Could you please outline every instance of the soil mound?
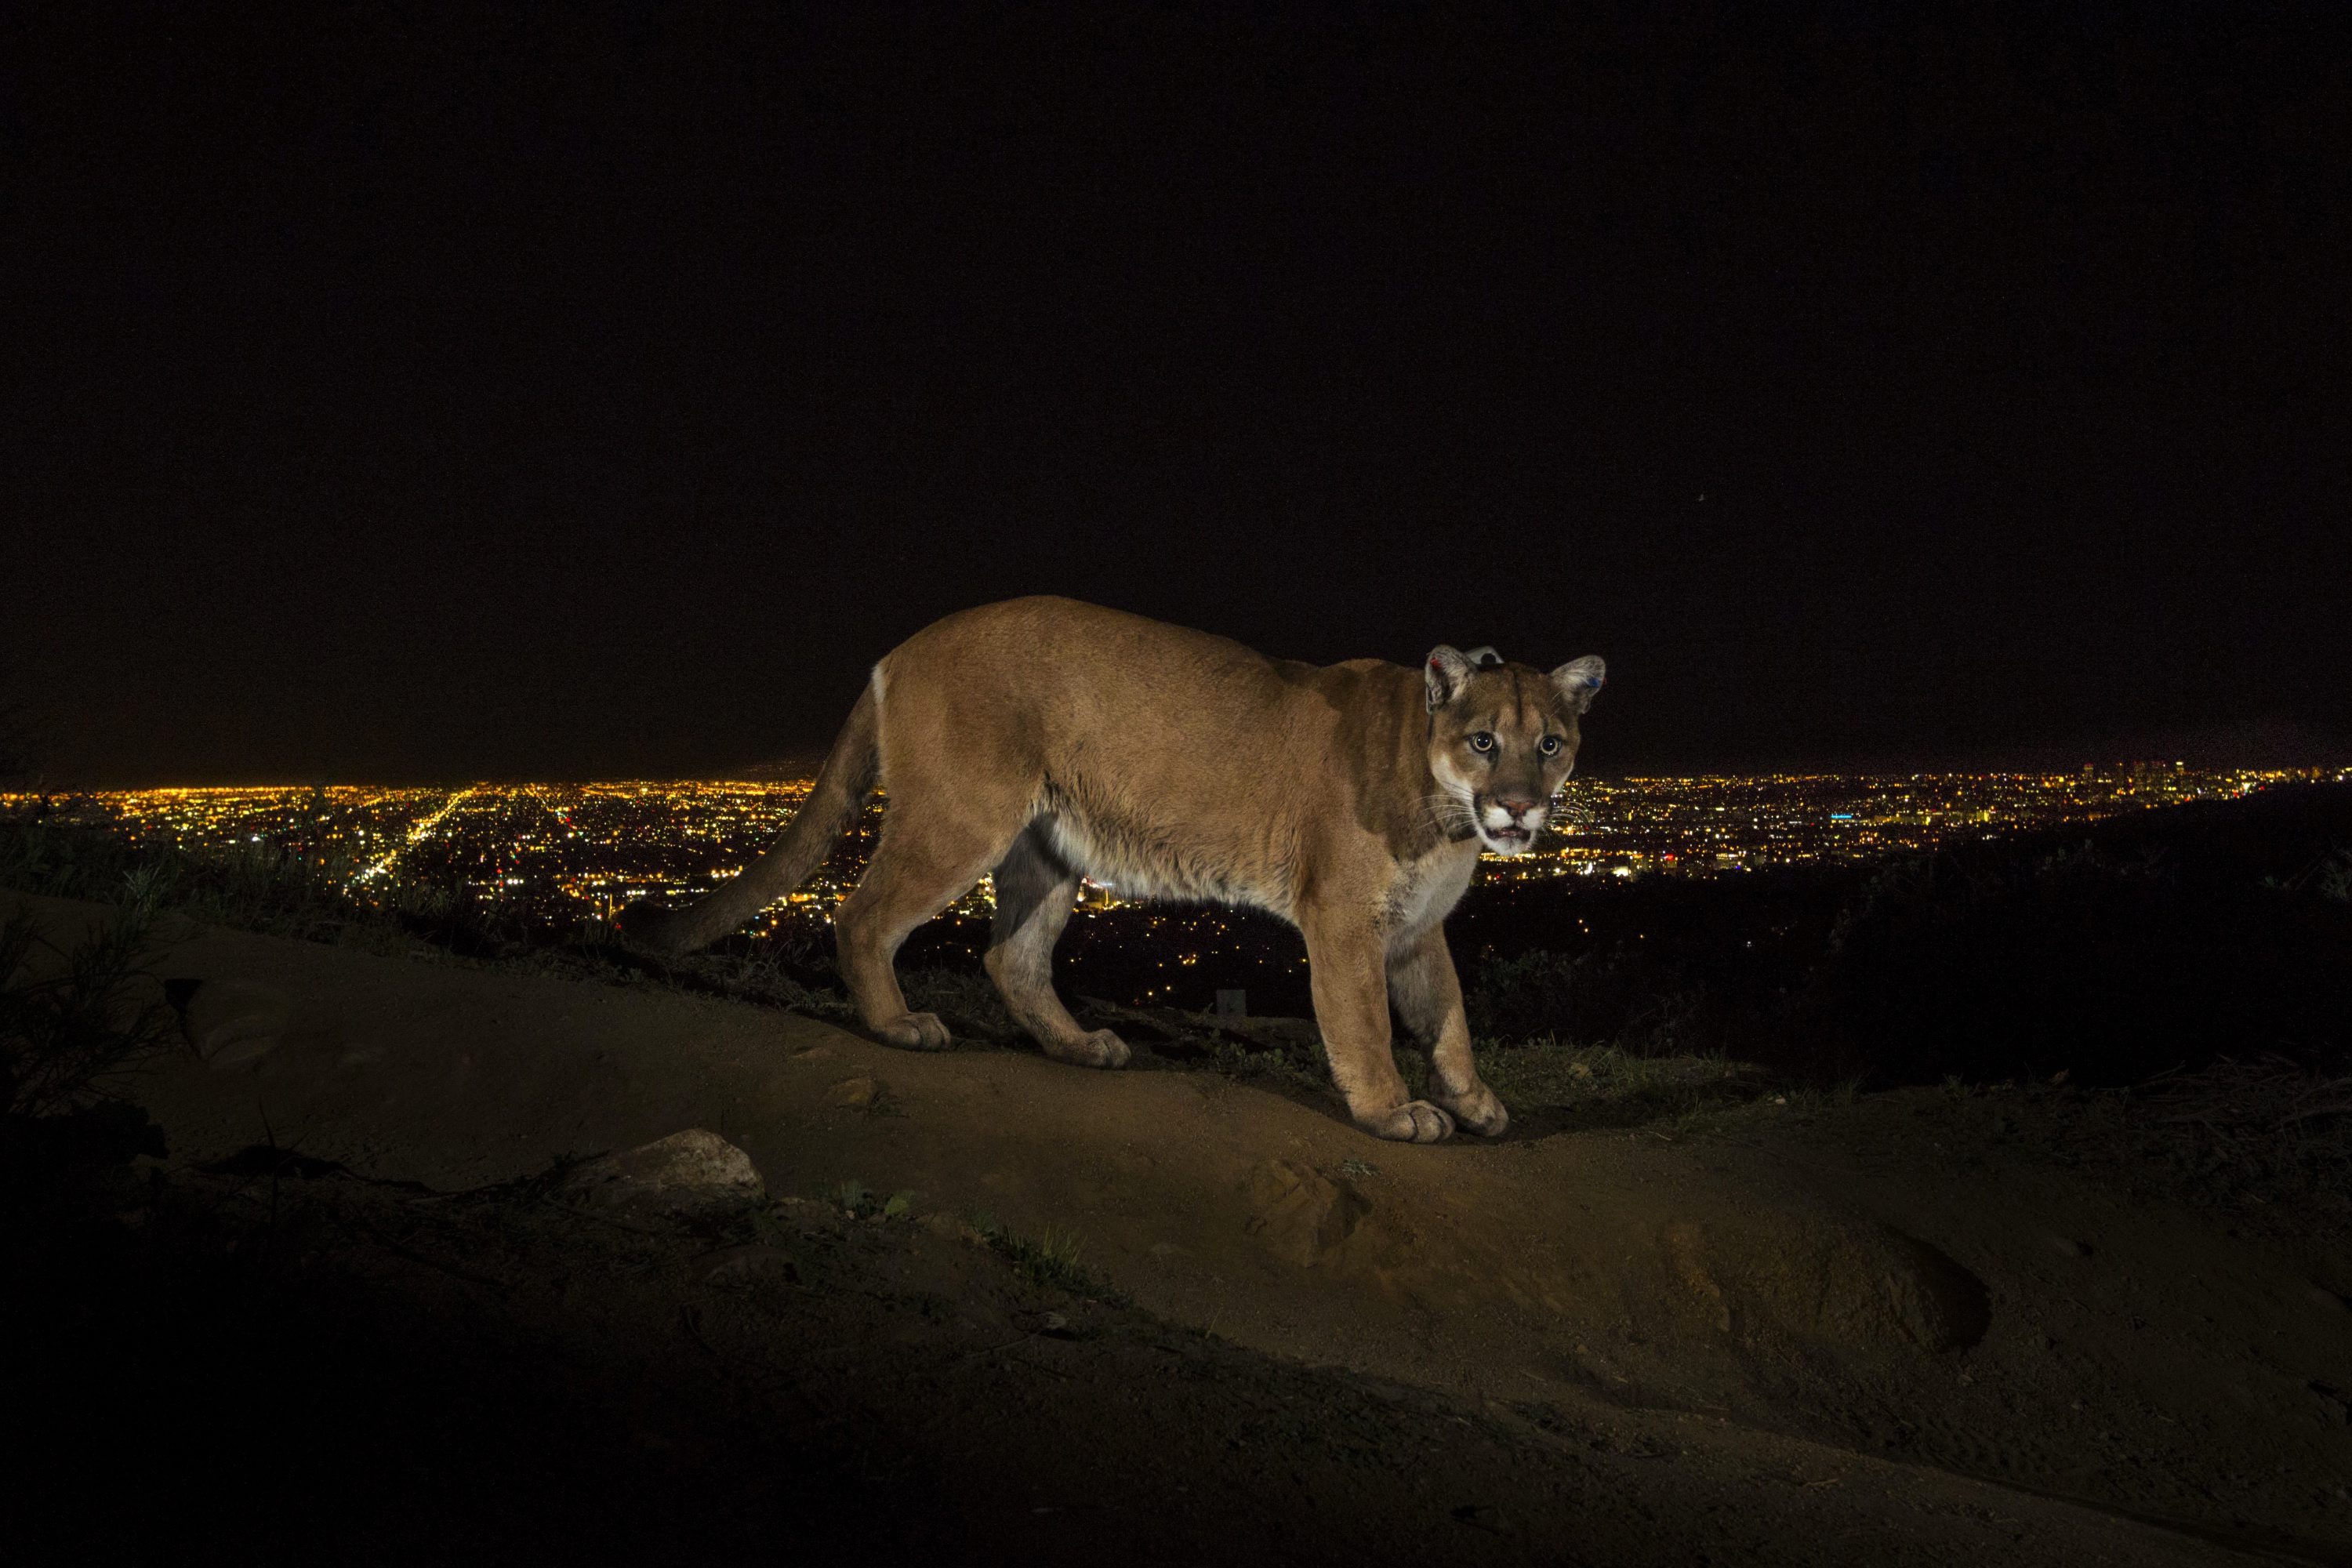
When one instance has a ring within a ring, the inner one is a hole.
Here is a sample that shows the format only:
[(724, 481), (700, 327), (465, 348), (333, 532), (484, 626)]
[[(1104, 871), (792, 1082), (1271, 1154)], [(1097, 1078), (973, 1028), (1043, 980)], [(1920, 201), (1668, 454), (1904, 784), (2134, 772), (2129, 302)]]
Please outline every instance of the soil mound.
[[(1971, 1100), (1918, 1089), (1811, 1107), (1756, 1102), (1697, 1129), (1625, 1128), (1405, 1150), (1363, 1139), (1333, 1110), (1197, 1071), (1077, 1072), (1022, 1051), (975, 1048), (913, 1058), (806, 1018), (717, 1000), (201, 931), (168, 957), (194, 1048), (139, 1084), (182, 1170), (264, 1143), (356, 1176), (450, 1193), (533, 1181), (606, 1150), (634, 1152), (573, 1171), (591, 1189), (720, 1190), (750, 1230), (718, 1248), (780, 1247), (793, 1195), (857, 1215), (936, 1216), (929, 1241), (996, 1235), (1022, 1278), (1113, 1301), (1285, 1365), (1339, 1369), (1560, 1445), (1558, 1475), (1674, 1508), (1664, 1490), (1577, 1467), (1639, 1444), (1685, 1456), (1658, 1488), (1714, 1486), (1724, 1532), (1748, 1509), (1769, 1536), (1835, 1493), (1849, 1530), (1900, 1525), (1857, 1562), (1947, 1554), (2020, 1556), (2100, 1539), (2120, 1561), (2206, 1561), (2215, 1540), (2323, 1560), (2352, 1551), (2340, 1397), (2351, 1279), (2336, 1248), (2205, 1211), (2144, 1204), (1992, 1131)], [(1961, 1546), (1920, 1521), (1927, 1500), (2032, 1524)], [(681, 1277), (789, 1279), (772, 1254), (737, 1252)], [(1542, 1486), (1514, 1500), (1459, 1499), (1461, 1540), (1482, 1534), (1480, 1509), (1528, 1511)], [(1053, 1376), (1096, 1387), (1083, 1354), (1052, 1352)], [(1299, 1417), (1327, 1445), (1349, 1420), (1329, 1405)], [(876, 1344), (922, 1331), (876, 1309)], [(1131, 1410), (1133, 1442), (1159, 1437), (1148, 1404)], [(1251, 1451), (1294, 1453), (1274, 1419)], [(961, 1288), (946, 1275), (915, 1289), (951, 1303)]]

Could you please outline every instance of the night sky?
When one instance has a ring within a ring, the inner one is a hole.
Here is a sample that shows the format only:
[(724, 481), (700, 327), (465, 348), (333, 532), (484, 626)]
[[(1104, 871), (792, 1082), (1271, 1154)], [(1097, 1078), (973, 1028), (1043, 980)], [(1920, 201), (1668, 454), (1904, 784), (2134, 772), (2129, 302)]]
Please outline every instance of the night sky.
[(451, 8), (20, 5), (0, 10), (1, 681), (35, 709), (52, 784), (676, 775), (821, 751), (873, 659), (925, 622), (971, 603), (1055, 591), (1213, 630), (1286, 657), (1413, 660), (1442, 640), (1545, 664), (1599, 651), (1612, 678), (1586, 730), (1591, 772), (2062, 762), (2159, 753), (2219, 763), (2352, 756), (2351, 6), (1748, 7), (1749, 20), (1473, 25), (1467, 7), (1259, 8), (1024, 10), (1019, 29), (908, 9), (683, 8), (657, 19), (488, 3)]

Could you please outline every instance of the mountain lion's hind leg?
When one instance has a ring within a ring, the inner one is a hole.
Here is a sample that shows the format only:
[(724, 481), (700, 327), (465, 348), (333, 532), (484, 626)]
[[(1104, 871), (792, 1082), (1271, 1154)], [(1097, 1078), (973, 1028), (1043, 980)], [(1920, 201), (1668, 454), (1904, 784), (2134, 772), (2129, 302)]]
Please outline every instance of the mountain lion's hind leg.
[(1451, 1136), (1454, 1125), (1449, 1112), (1425, 1100), (1410, 1100), (1391, 1054), (1388, 997), (1384, 982), (1383, 938), (1368, 921), (1327, 915), (1301, 921), (1307, 949), (1314, 1008), (1334, 1079), (1354, 1121), (1361, 1129), (1381, 1138), (1416, 1142), (1434, 1142)]
[(1072, 910), (1079, 879), (1051, 849), (1042, 823), (1030, 826), (992, 873), (996, 906), (992, 937), (983, 963), (1013, 1016), (1051, 1058), (1080, 1066), (1122, 1068), (1130, 1058), (1129, 1047), (1111, 1029), (1087, 1031), (1074, 1019), (1055, 991), (1051, 974), (1052, 952)]
[(950, 1042), (950, 1032), (935, 1014), (909, 1012), (894, 972), (895, 954), (908, 935), (970, 889), (1003, 853), (1005, 837), (992, 840), (971, 819), (927, 810), (904, 796), (893, 796), (880, 842), (856, 888), (843, 900), (835, 916), (839, 967), (863, 1024), (886, 1044), (916, 1050), (943, 1050)]
[(1459, 983), (1441, 926), (1433, 925), (1414, 941), (1389, 953), (1388, 983), (1398, 1017), (1429, 1053), (1432, 1068), (1431, 1099), (1449, 1111), (1463, 1129), (1486, 1137), (1500, 1136), (1508, 1126), (1508, 1111), (1476, 1072)]

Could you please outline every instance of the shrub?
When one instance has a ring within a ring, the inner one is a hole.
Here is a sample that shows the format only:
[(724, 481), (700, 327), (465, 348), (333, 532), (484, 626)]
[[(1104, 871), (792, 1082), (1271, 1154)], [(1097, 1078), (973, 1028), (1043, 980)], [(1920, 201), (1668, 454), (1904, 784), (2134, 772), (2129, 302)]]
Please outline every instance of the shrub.
[(173, 1019), (146, 967), (155, 950), (151, 905), (132, 899), (78, 944), (64, 948), (47, 937), (30, 909), (21, 906), (0, 921), (0, 1108), (9, 1118), (46, 1118), (82, 1110), (109, 1097), (111, 1079), (168, 1042)]
[(1577, 1037), (1575, 1005), (1579, 990), (1577, 978), (1581, 961), (1561, 952), (1534, 951), (1512, 957), (1490, 959), (1480, 966), (1464, 1001), (1473, 1036), (1515, 1039), (1550, 1035)]
[(1580, 1047), (1605, 1045), (1633, 1054), (1726, 1053), (1819, 1083), (1995, 1081), (2069, 1070), (2075, 1083), (2125, 1085), (2175, 1068), (2275, 1053), (2316, 1069), (2352, 1051), (2352, 789), (2326, 785), (2123, 816), (2084, 827), (2011, 836), (1862, 865), (1818, 865), (1711, 879), (1650, 878), (1613, 888), (1572, 881), (1472, 896), (1448, 934), (1464, 963), (1474, 1034), (1503, 1040), (1554, 1032)]

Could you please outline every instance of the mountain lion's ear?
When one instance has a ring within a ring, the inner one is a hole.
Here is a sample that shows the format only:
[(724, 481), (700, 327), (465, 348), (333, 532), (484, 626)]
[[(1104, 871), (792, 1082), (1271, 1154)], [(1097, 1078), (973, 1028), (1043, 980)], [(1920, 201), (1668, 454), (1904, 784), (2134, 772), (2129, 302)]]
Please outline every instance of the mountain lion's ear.
[(1460, 692), (1473, 668), (1469, 658), (1450, 645), (1441, 645), (1430, 653), (1424, 664), (1429, 710), (1434, 711), (1450, 701)]
[(1605, 665), (1601, 657), (1587, 655), (1552, 670), (1550, 679), (1579, 713), (1587, 710), (1605, 679)]
[(1505, 661), (1496, 649), (1490, 646), (1482, 646), (1465, 652), (1464, 657), (1474, 668), (1499, 668)]

